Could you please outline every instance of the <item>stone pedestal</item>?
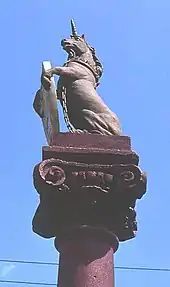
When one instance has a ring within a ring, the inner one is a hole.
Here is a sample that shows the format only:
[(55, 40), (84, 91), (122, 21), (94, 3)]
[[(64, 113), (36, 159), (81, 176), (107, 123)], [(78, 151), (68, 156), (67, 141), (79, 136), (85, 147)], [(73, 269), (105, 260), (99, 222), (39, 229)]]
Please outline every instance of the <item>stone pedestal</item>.
[(43, 147), (42, 152), (42, 162), (34, 167), (34, 185), (40, 196), (40, 203), (33, 219), (33, 231), (45, 238), (55, 237), (55, 244), (60, 253), (59, 282), (59, 287), (97, 286), (101, 285), (104, 287), (113, 287), (113, 268), (112, 255), (117, 249), (117, 240), (122, 241), (128, 240), (135, 237), (137, 229), (135, 206), (136, 200), (141, 198), (146, 191), (146, 176), (138, 166), (139, 158), (137, 154), (131, 150), (131, 145), (130, 138), (126, 136), (106, 136), (82, 134), (60, 133), (55, 138), (52, 146)]

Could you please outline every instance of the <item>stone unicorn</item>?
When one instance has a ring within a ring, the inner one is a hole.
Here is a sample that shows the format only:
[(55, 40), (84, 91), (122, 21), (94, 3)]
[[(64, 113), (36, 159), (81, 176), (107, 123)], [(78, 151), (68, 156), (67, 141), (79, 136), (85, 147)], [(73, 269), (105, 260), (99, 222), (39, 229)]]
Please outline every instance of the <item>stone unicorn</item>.
[[(119, 120), (115, 114), (108, 107), (97, 93), (96, 89), (99, 84), (99, 80), (102, 75), (103, 69), (102, 65), (97, 57), (93, 48), (87, 44), (84, 35), (80, 36), (77, 33), (73, 20), (71, 20), (72, 34), (69, 39), (64, 39), (61, 41), (61, 45), (68, 54), (68, 59), (63, 67), (55, 67), (42, 74), (41, 79), (42, 84), (47, 91), (50, 87), (50, 79), (54, 74), (59, 76), (57, 87), (57, 96), (60, 101), (63, 108), (65, 120), (68, 128), (71, 132), (79, 132), (96, 133), (104, 135), (120, 135), (122, 134)], [(36, 105), (33, 106), (37, 112)]]

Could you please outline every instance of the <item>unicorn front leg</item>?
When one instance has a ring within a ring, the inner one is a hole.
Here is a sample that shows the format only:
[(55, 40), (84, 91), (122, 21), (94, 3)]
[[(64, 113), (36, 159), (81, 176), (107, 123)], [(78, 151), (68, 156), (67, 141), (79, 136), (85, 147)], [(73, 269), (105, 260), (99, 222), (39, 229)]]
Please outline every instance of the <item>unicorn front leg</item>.
[(45, 77), (46, 75), (49, 79), (50, 78), (54, 75), (64, 76), (71, 77), (76, 77), (76, 69), (71, 67), (55, 67), (51, 69), (46, 71), (45, 73)]
[(78, 74), (75, 68), (69, 67), (55, 67), (53, 68), (43, 72), (41, 76), (41, 82), (43, 86), (46, 90), (49, 90), (51, 85), (51, 78), (53, 75), (64, 76), (76, 79), (78, 78)]

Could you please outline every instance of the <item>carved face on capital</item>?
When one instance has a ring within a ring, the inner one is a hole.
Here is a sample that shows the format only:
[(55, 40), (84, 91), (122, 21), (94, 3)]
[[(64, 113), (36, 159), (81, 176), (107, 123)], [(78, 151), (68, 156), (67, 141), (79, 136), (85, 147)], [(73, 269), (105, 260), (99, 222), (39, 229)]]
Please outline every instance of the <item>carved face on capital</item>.
[(85, 53), (88, 52), (89, 49), (85, 41), (84, 35), (83, 34), (80, 38), (80, 36), (76, 36), (76, 37), (71, 36), (71, 38), (65, 39), (64, 38), (61, 42), (61, 45), (66, 52), (72, 57), (76, 56), (80, 56)]

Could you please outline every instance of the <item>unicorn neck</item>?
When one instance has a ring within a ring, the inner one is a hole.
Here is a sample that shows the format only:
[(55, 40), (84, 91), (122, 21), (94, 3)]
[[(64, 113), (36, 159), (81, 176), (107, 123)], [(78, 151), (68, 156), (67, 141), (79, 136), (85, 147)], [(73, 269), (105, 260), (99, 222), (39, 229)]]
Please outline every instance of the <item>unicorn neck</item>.
[(79, 56), (71, 57), (73, 58), (68, 58), (68, 61), (63, 65), (66, 66), (67, 66), (69, 62), (77, 62), (83, 65), (87, 68), (90, 69), (94, 76), (96, 80), (96, 86), (98, 86), (99, 82), (99, 78), (97, 73), (96, 70), (96, 66), (95, 62), (91, 53), (87, 52)]

